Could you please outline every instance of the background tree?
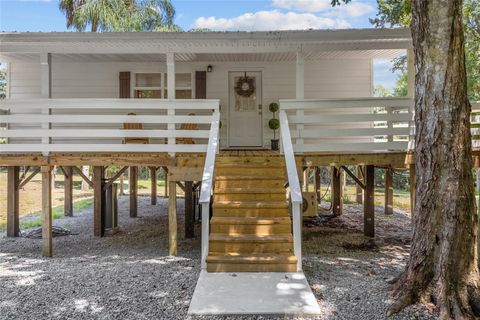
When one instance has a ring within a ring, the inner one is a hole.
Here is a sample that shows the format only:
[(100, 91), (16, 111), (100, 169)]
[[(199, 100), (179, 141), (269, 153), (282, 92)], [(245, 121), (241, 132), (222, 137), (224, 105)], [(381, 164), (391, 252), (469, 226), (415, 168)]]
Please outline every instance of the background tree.
[(101, 31), (128, 32), (141, 31), (178, 31), (181, 29), (174, 24), (175, 11), (173, 6), (169, 0), (61, 0), (59, 4), (60, 10), (65, 14), (67, 21), (67, 27), (76, 29), (78, 31), (83, 31), (90, 27), (90, 31), (94, 32)]
[[(464, 0), (463, 5), (463, 17), (465, 32), (465, 46), (467, 77), (467, 88), (470, 101), (480, 101), (480, 6), (477, 0)], [(410, 27), (412, 17), (411, 4), (410, 0), (377, 0), (378, 10), (377, 16), (369, 21), (377, 28), (383, 28), (402, 27), (406, 28)], [(395, 96), (405, 96), (407, 93), (407, 73), (406, 56), (394, 59), (392, 71), (401, 71), (400, 75), (397, 80), (396, 87), (393, 92)]]
[(7, 88), (7, 69), (5, 65), (5, 64), (0, 63), (0, 99), (4, 99), (6, 98)]
[[(472, 149), (469, 117), (471, 108), (467, 93), (467, 82), (464, 45), (464, 33), (461, 0), (412, 0), (412, 34), (415, 57), (416, 76), (415, 83), (415, 132), (416, 198), (414, 213), (414, 231), (409, 260), (405, 270), (396, 281), (393, 288), (395, 302), (390, 308), (388, 314), (393, 314), (416, 302), (436, 304), (441, 319), (474, 319), (480, 317), (480, 278), (477, 249), (478, 223), (473, 186), (472, 165)], [(332, 0), (334, 5), (351, 0)]]

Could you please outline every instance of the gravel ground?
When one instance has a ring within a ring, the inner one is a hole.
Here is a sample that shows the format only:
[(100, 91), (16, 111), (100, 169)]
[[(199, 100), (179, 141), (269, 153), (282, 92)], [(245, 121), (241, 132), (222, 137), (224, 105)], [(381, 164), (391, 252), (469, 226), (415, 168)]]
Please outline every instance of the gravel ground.
[[(54, 224), (68, 228), (77, 235), (54, 238), (53, 244), (54, 258), (41, 258), (41, 240), (20, 238), (9, 238), (0, 233), (0, 319), (186, 319), (188, 307), (200, 270), (199, 255), (200, 241), (198, 225), (195, 239), (183, 239), (183, 201), (179, 200), (179, 226), (178, 257), (168, 257), (167, 200), (159, 198), (158, 205), (151, 206), (147, 197), (139, 197), (139, 218), (128, 217), (128, 196), (119, 199), (120, 233), (102, 239), (93, 237), (93, 223), (92, 210), (88, 209), (75, 213), (75, 217), (55, 220)], [(333, 219), (321, 218), (304, 223), (304, 271), (323, 311), (317, 319), (385, 319), (385, 311), (391, 301), (388, 291), (388, 281), (402, 270), (408, 257), (409, 239), (411, 230), (408, 215), (398, 211), (391, 217), (385, 217), (380, 207), (377, 213), (377, 237), (374, 243), (366, 241), (361, 232), (363, 218), (361, 206), (351, 205), (345, 208), (345, 216)], [(408, 308), (392, 319), (436, 319), (435, 315), (418, 306)], [(278, 317), (251, 316), (234, 319), (278, 319)], [(233, 317), (197, 317), (194, 319), (230, 319)]]

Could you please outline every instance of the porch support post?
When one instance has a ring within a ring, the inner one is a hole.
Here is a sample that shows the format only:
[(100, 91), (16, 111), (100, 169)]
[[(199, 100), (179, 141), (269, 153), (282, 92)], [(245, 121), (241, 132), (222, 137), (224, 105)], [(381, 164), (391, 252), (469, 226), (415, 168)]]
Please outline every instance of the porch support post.
[(416, 185), (416, 178), (415, 165), (410, 163), (409, 168), (409, 174), (410, 194), (410, 200), (411, 216), (412, 220), (414, 218), (415, 210), (415, 205)]
[(73, 170), (71, 166), (65, 166), (64, 168), (63, 166), (64, 178), (64, 215), (67, 216), (73, 216)]
[(408, 49), (410, 50), (407, 50), (407, 96), (410, 98), (414, 98), (415, 94), (415, 73), (414, 58), (414, 54), (412, 49)]
[(188, 238), (193, 238), (194, 236), (194, 224), (195, 216), (194, 218), (193, 189), (193, 182), (191, 181), (185, 181), (185, 233), (185, 237)]
[(339, 216), (343, 214), (342, 193), (341, 171), (339, 167), (338, 169), (336, 166), (332, 167), (332, 197), (331, 201), (333, 202), (332, 205), (333, 213), (335, 216)]
[(93, 166), (93, 174), (94, 208), (94, 236), (100, 237), (104, 235), (103, 216), (103, 195), (104, 173), (104, 166)]
[(368, 237), (375, 237), (374, 211), (375, 207), (374, 206), (374, 165), (365, 165), (365, 182), (364, 205), (364, 235)]
[(52, 166), (41, 166), (42, 178), (42, 214), (43, 218), (42, 225), (42, 256), (47, 257), (52, 257), (52, 187)]
[(388, 215), (392, 215), (393, 213), (393, 171), (390, 167), (385, 170), (385, 182), (384, 180), (385, 188), (385, 214)]
[(20, 229), (19, 226), (19, 190), (20, 178), (19, 173), (21, 168), (17, 166), (9, 166), (7, 176), (7, 237), (18, 237)]
[(176, 196), (176, 181), (169, 181), (169, 189), (168, 212), (168, 222), (169, 244), (169, 256), (177, 256), (177, 217), (176, 213), (177, 209)]
[[(356, 201), (358, 204), (362, 204), (363, 202), (363, 189), (357, 182), (356, 187)], [(363, 169), (361, 165), (357, 165), (356, 168), (356, 175), (358, 179), (362, 182), (364, 182), (364, 173)]]
[(151, 185), (151, 205), (156, 205), (157, 203), (157, 167), (149, 167), (150, 171)]
[(135, 218), (133, 217), (137, 217), (137, 192), (138, 167), (134, 166), (130, 166), (129, 177), (129, 185), (130, 207), (130, 217)]
[[(51, 53), (42, 52), (40, 56), (40, 76), (41, 84), (40, 82), (41, 94), (41, 98), (48, 99), (52, 98), (51, 89), (51, 85), (52, 81), (51, 76)], [(49, 144), (51, 140), (49, 137), (41, 137), (42, 144)], [(42, 129), (50, 129), (51, 126), (50, 123), (42, 123), (41, 126)], [(50, 114), (51, 112), (49, 108), (41, 109), (41, 114)], [(48, 155), (48, 152), (44, 152), (44, 155)]]
[(296, 55), (296, 99), (304, 99), (304, 91), (305, 93), (304, 84), (304, 68), (305, 70), (304, 64), (304, 60), (303, 55), (301, 52), (297, 52)]
[(317, 201), (320, 202), (321, 198), (321, 179), (320, 172), (321, 174), (320, 167), (316, 166), (314, 169), (315, 177), (315, 190), (317, 197)]
[[(167, 69), (167, 85), (168, 99), (173, 101), (176, 97), (175, 80), (175, 53), (166, 53)], [(168, 123), (167, 127), (169, 131), (175, 131), (175, 123)], [(168, 137), (168, 145), (174, 145), (176, 141), (174, 137)], [(167, 112), (168, 115), (171, 116), (175, 115), (175, 109), (169, 108)], [(169, 154), (173, 156), (175, 154), (171, 153)]]

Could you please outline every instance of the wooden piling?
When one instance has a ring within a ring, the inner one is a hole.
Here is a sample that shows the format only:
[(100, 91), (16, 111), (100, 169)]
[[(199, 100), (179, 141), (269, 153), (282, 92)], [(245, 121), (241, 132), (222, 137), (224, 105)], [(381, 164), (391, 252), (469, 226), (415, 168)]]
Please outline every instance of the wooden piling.
[(7, 170), (7, 237), (18, 237), (20, 229), (19, 226), (19, 201), (20, 167), (16, 166), (9, 166)]
[(53, 181), (52, 172), (52, 166), (41, 166), (42, 180), (42, 215), (43, 219), (42, 224), (42, 255), (45, 257), (52, 257), (52, 179)]
[(185, 237), (188, 238), (193, 238), (194, 236), (194, 218), (195, 220), (194, 214), (193, 191), (193, 182), (191, 181), (185, 181), (185, 233)]
[(314, 172), (315, 176), (314, 180), (315, 186), (315, 191), (317, 195), (317, 201), (320, 201), (321, 199), (321, 177), (320, 172), (321, 174), (320, 167), (315, 167)]
[(409, 168), (409, 174), (410, 194), (410, 200), (411, 216), (412, 220), (414, 218), (415, 210), (415, 205), (416, 185), (416, 180), (415, 165), (410, 163)]
[(157, 168), (155, 167), (149, 167), (150, 172), (151, 184), (151, 205), (156, 205), (157, 203)]
[(102, 237), (104, 235), (103, 216), (102, 212), (103, 202), (103, 195), (104, 173), (104, 166), (93, 166), (93, 179), (94, 201), (94, 236)]
[[(363, 189), (357, 182), (356, 187), (356, 202), (359, 204), (363, 204)], [(356, 175), (361, 182), (364, 182), (363, 171), (363, 169), (361, 165), (357, 165), (356, 168)]]
[(177, 220), (176, 209), (177, 205), (176, 200), (176, 181), (169, 181), (169, 185), (168, 189), (169, 191), (168, 206), (168, 214), (169, 222), (168, 226), (169, 238), (169, 256), (177, 256)]
[(333, 202), (332, 208), (334, 216), (338, 216), (342, 215), (343, 211), (342, 196), (342, 189), (341, 172), (340, 168), (334, 167), (332, 167), (332, 179), (331, 183), (332, 197), (331, 201)]
[(167, 197), (168, 197), (168, 168), (166, 167), (162, 167), (164, 174), (164, 196)]
[(65, 166), (64, 168), (63, 166), (64, 178), (64, 215), (67, 216), (73, 216), (73, 170), (71, 166)]
[(374, 211), (375, 207), (374, 200), (374, 165), (366, 165), (365, 168), (365, 181), (364, 204), (364, 235), (368, 237), (375, 237), (375, 228)]
[(393, 171), (390, 167), (385, 170), (385, 178), (384, 182), (385, 186), (385, 195), (384, 193), (385, 199), (385, 211), (384, 211), (386, 215), (392, 215), (393, 213)]
[(130, 217), (135, 218), (133, 217), (137, 217), (137, 206), (138, 208), (137, 201), (138, 179), (138, 167), (134, 166), (130, 166), (129, 177), (129, 184), (130, 206)]

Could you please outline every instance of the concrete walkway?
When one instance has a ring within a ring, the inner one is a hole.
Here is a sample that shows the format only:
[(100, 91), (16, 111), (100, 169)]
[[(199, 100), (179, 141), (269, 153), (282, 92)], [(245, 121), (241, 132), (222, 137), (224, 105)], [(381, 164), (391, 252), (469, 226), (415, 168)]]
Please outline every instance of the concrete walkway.
[(315, 315), (320, 313), (320, 308), (308, 284), (303, 272), (289, 273), (210, 273), (202, 271), (198, 280), (193, 297), (190, 304), (188, 315), (259, 315)]

